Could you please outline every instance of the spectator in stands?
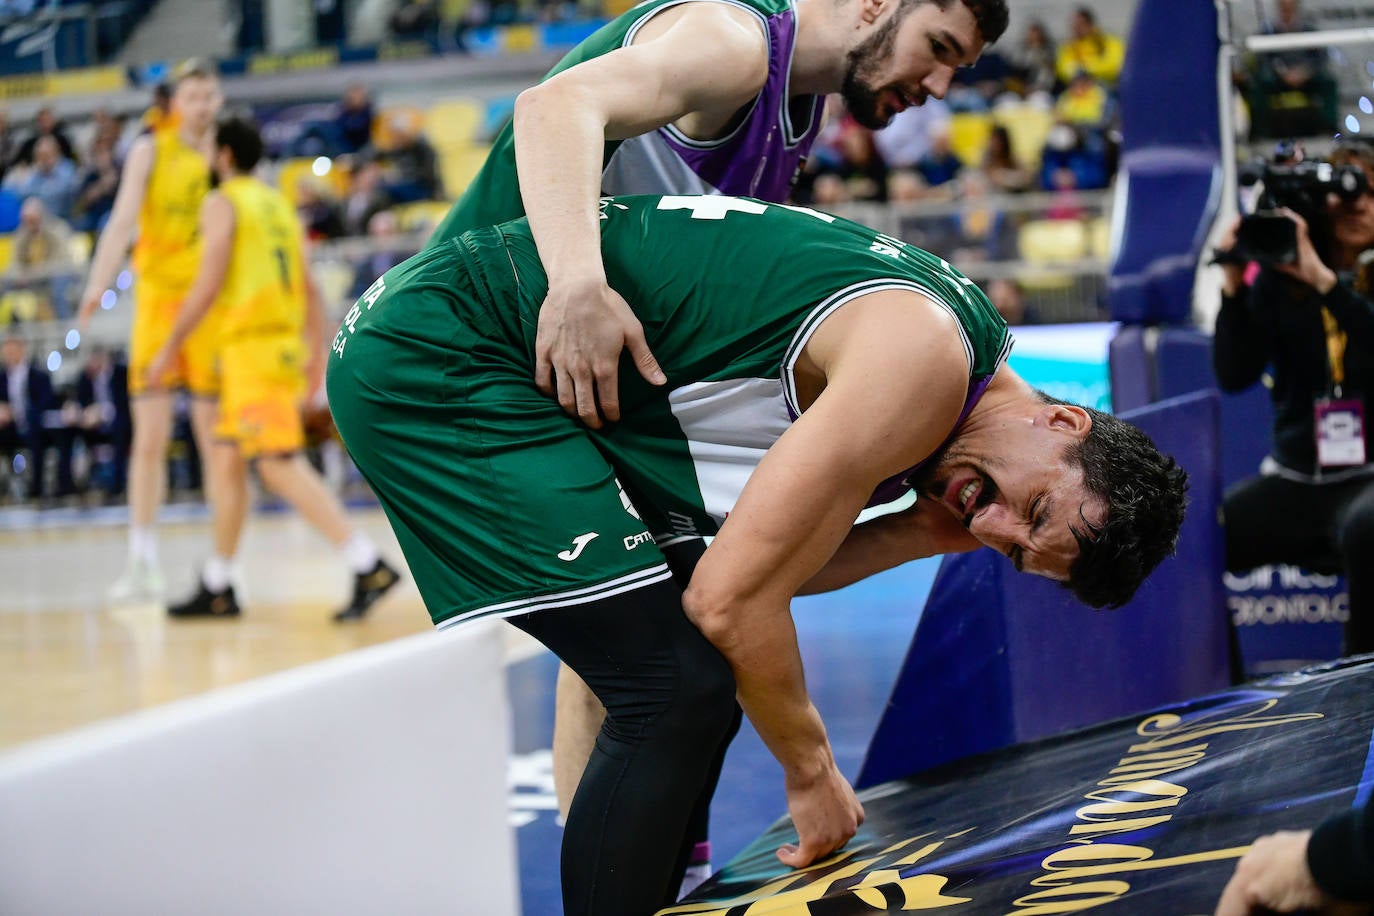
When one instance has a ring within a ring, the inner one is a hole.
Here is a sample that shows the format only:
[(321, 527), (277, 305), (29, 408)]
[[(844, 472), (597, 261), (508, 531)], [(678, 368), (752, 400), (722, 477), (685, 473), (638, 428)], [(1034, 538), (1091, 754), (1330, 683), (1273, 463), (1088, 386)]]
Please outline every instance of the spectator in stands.
[(1092, 134), (1087, 134), (1060, 120), (1050, 130), (1042, 153), (1041, 176), (1042, 185), (1045, 189), (1060, 192), (1107, 187), (1108, 180), (1105, 138)]
[(1124, 61), (1124, 43), (1119, 37), (1104, 32), (1098, 25), (1095, 14), (1089, 7), (1080, 6), (1073, 12), (1070, 22), (1070, 30), (1073, 38), (1059, 48), (1056, 58), (1056, 74), (1060, 83), (1067, 85), (1078, 71), (1084, 72), (1110, 89), (1115, 89)]
[(373, 113), (372, 101), (365, 86), (355, 82), (346, 89), (334, 125), (340, 153), (355, 154), (367, 146), (371, 140)]
[[(1271, 449), (1257, 476), (1239, 482), (1223, 497), (1227, 569), (1239, 572), (1270, 563), (1290, 563), (1323, 573), (1344, 572), (1348, 584), (1349, 616), (1345, 630), (1345, 653), (1374, 652), (1374, 462), (1369, 454), (1369, 424), (1374, 415), (1374, 277), (1360, 259), (1374, 248), (1374, 194), (1367, 192), (1353, 201), (1329, 206), (1325, 251), (1316, 250), (1307, 223), (1297, 215), (1297, 257), (1292, 263), (1264, 266), (1247, 288), (1244, 264), (1226, 264), (1214, 339), (1214, 366), (1221, 389), (1236, 392), (1255, 384), (1268, 370), (1275, 413)], [(1364, 144), (1340, 144), (1329, 158), (1337, 164), (1356, 164), (1374, 179), (1374, 149)], [(1237, 224), (1221, 240), (1222, 251), (1235, 246)]]
[(1031, 172), (1016, 159), (1008, 129), (1000, 124), (995, 124), (992, 128), (985, 148), (981, 167), (993, 189), (999, 192), (1010, 193), (1025, 191), (1031, 186), (1033, 179)]
[(402, 39), (421, 39), (434, 37), (439, 21), (438, 9), (435, 0), (400, 0), (388, 20), (388, 25), (391, 33), (394, 37)]
[(67, 433), (62, 460), (70, 468), (72, 445), (75, 440), (81, 440), (91, 458), (93, 480), (99, 478), (108, 496), (117, 496), (123, 493), (126, 481), (128, 453), (132, 437), (132, 426), (128, 390), (127, 367), (108, 350), (98, 347), (90, 350), (76, 383), (72, 402), (63, 409)]
[(888, 168), (892, 170), (915, 170), (919, 162), (930, 153), (938, 136), (949, 136), (951, 116), (950, 107), (941, 99), (931, 98), (921, 105), (908, 108), (898, 113), (883, 127), (874, 133), (873, 143)]
[(985, 112), (991, 108), (998, 97), (1007, 91), (1007, 82), (1013, 71), (1007, 59), (995, 50), (988, 50), (970, 67), (956, 71), (955, 78), (945, 98), (952, 112)]
[(171, 81), (164, 80), (154, 86), (149, 106), (142, 115), (141, 120), (145, 133), (155, 133), (163, 129), (174, 125), (176, 118), (172, 110), (173, 85)]
[(124, 151), (123, 142), (124, 121), (122, 117), (111, 114), (108, 110), (102, 108), (96, 110), (93, 115), (94, 127), (87, 155), (82, 160), (87, 162), (97, 149), (108, 148), (116, 160), (122, 160)]
[(826, 123), (817, 138), (796, 191), (798, 197), (824, 207), (859, 200), (886, 200), (887, 166), (875, 146), (873, 132), (858, 123), (839, 96), (831, 96), (827, 101)]
[(1053, 40), (1043, 23), (1037, 20), (1027, 24), (1020, 46), (1012, 52), (1013, 67), (1021, 85), (1022, 94), (1029, 100), (1042, 99), (1047, 105), (1052, 97), (1058, 82), (1055, 74), (1057, 54)]
[(986, 293), (989, 299), (1009, 325), (1021, 325), (1039, 323), (1035, 311), (1025, 303), (1024, 288), (1017, 280), (1006, 278), (992, 280), (987, 286)]
[(39, 142), (45, 138), (51, 138), (57, 143), (61, 157), (74, 162), (78, 159), (75, 148), (67, 135), (65, 126), (58, 121), (50, 108), (45, 106), (36, 113), (33, 132), (21, 145), (16, 156), (16, 163), (28, 165), (34, 163)]
[(309, 238), (313, 241), (333, 239), (344, 235), (344, 228), (337, 205), (328, 195), (319, 180), (312, 175), (305, 175), (298, 180), (296, 186), (295, 204), (297, 215)]
[[(915, 169), (929, 189), (939, 188), (954, 180), (962, 170), (962, 162), (953, 151), (948, 132), (933, 134), (930, 147), (917, 163)], [(952, 186), (946, 190), (950, 195), (957, 194), (957, 188)]]
[(6, 179), (4, 187), (22, 198), (35, 197), (41, 199), (49, 213), (65, 221), (71, 220), (80, 180), (74, 163), (62, 155), (60, 146), (53, 137), (41, 137), (34, 147), (33, 163), (30, 167), (13, 169)]
[[(44, 473), (48, 451), (56, 444), (56, 438), (46, 426), (49, 412), (58, 407), (49, 373), (29, 359), (27, 345), (21, 337), (10, 335), (0, 346), (0, 416), (0, 452), (13, 458), (22, 449), (27, 451), (28, 476), (26, 494), (29, 499), (40, 499), (44, 494)], [(72, 482), (59, 464), (58, 496), (65, 496), (75, 491)], [(16, 461), (16, 469), (22, 465)]]
[(3, 182), (8, 169), (17, 157), (18, 147), (14, 131), (9, 122), (7, 110), (0, 108), (0, 182)]
[(345, 236), (360, 236), (366, 234), (371, 218), (377, 213), (390, 207), (394, 203), (382, 184), (383, 178), (381, 165), (369, 155), (356, 158), (349, 182), (349, 190), (340, 207)]
[(382, 154), (383, 161), (391, 168), (384, 185), (385, 190), (396, 203), (405, 203), (422, 200), (439, 200), (443, 198), (442, 182), (439, 174), (437, 153), (423, 134), (418, 124), (404, 116), (397, 116), (392, 122), (394, 145)]
[(113, 208), (123, 164), (116, 159), (114, 143), (108, 140), (94, 143), (85, 167), (81, 172), (73, 225), (78, 232), (97, 233), (102, 230)]
[(1216, 910), (1217, 916), (1246, 916), (1252, 912), (1271, 913), (1309, 912), (1332, 913), (1369, 913), (1368, 903), (1374, 903), (1374, 799), (1367, 797), (1352, 808), (1327, 818), (1315, 830), (1279, 832), (1257, 839), (1237, 865), (1233, 876), (1225, 887)]
[(1106, 129), (1113, 116), (1111, 97), (1104, 87), (1084, 71), (1079, 69), (1074, 75), (1056, 101), (1054, 110), (1059, 119), (1082, 130), (1100, 132)]
[(960, 205), (958, 213), (952, 219), (952, 235), (949, 259), (957, 265), (973, 262), (1006, 261), (1015, 257), (1015, 233), (1005, 214), (989, 197), (992, 186), (988, 176), (979, 169), (963, 169), (956, 178), (957, 194)]
[(73, 267), (71, 252), (71, 231), (65, 222), (49, 214), (40, 198), (30, 196), (22, 203), (20, 224), (14, 235), (11, 261), (5, 276), (6, 295), (12, 295), (17, 291), (26, 292), (35, 297), (33, 317), (43, 320), (69, 316), (70, 308), (69, 294), (73, 277), (62, 269)]
[(401, 247), (399, 220), (394, 212), (384, 210), (373, 214), (368, 225), (368, 237), (375, 247), (372, 253), (362, 259), (357, 265), (350, 295), (350, 299), (358, 299), (377, 278), (415, 253), (414, 249)]
[[(1338, 99), (1337, 84), (1329, 71), (1327, 50), (1320, 47), (1259, 54), (1255, 58), (1248, 99), (1251, 110), (1251, 136), (1255, 139), (1313, 135), (1330, 132), (1336, 128)], [(1262, 24), (1264, 34), (1292, 34), (1315, 30), (1314, 26), (1302, 16), (1298, 0), (1277, 0), (1277, 17)]]

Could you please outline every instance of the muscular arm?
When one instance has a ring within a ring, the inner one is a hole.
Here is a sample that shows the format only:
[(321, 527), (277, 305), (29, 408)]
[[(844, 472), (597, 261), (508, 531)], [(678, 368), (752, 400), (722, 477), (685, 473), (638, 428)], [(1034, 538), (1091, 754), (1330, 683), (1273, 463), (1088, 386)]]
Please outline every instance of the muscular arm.
[(599, 428), (598, 402), (607, 419), (618, 419), (617, 369), (621, 348), (628, 346), (641, 374), (656, 384), (664, 381), (643, 337), (642, 328), (622, 299), (608, 288), (601, 254), (598, 207), (605, 142), (643, 134), (694, 112), (724, 112), (724, 119), (755, 96), (768, 77), (768, 53), (764, 37), (754, 17), (724, 4), (688, 4), (650, 19), (634, 44), (578, 64), (518, 96), (514, 114), (514, 143), (522, 199), (549, 283), (549, 293), (541, 311), (536, 348), (536, 381), (545, 392), (557, 392), (561, 406)]
[(322, 383), (326, 366), (325, 317), (321, 293), (312, 273), (308, 253), (309, 240), (302, 235), (300, 242), (300, 274), (304, 287), (306, 309), (302, 332), (306, 348), (306, 401), (312, 399)]
[(798, 595), (812, 595), (835, 590), (910, 561), (943, 554), (966, 552), (984, 546), (968, 532), (950, 512), (928, 500), (920, 500), (914, 505), (901, 511), (878, 517), (853, 528), (828, 562), (800, 588)]
[(800, 867), (833, 850), (851, 837), (861, 810), (835, 764), (822, 721), (808, 697), (788, 602), (837, 550), (877, 483), (935, 450), (957, 420), (967, 386), (968, 366), (951, 317), (913, 293), (884, 291), (851, 303), (823, 324), (806, 348), (826, 378), (825, 390), (767, 453), (722, 529), (699, 564), (683, 600), (688, 615), (732, 664), (741, 703), (767, 746), (783, 767), (792, 815), (800, 837), (800, 849), (779, 851), (784, 863)]
[(146, 192), (154, 157), (153, 140), (149, 137), (142, 137), (134, 142), (127, 157), (110, 217), (98, 240), (78, 312), (78, 326), (86, 326), (104, 291), (110, 288), (130, 246)]

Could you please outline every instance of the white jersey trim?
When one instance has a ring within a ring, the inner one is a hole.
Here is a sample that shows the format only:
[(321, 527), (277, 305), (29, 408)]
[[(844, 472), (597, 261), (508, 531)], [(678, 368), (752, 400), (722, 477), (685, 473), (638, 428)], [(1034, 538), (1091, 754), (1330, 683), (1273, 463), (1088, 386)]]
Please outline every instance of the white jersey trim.
[(928, 299), (948, 313), (954, 320), (962, 341), (970, 376), (974, 365), (975, 353), (967, 332), (954, 309), (937, 294), (925, 286), (906, 278), (874, 278), (841, 289), (817, 305), (801, 324), (784, 356), (781, 370), (783, 393), (789, 408), (799, 417), (802, 411), (796, 391), (795, 366), (805, 346), (824, 320), (845, 304), (870, 293), (894, 289), (913, 291)]
[[(736, 0), (677, 0), (664, 4), (648, 12), (634, 23), (628, 30), (622, 42), (622, 47), (629, 47), (640, 29), (653, 18), (665, 10), (688, 3), (699, 2), (710, 2), (737, 7), (753, 15), (760, 25), (766, 44), (770, 45), (770, 60), (771, 58), (771, 44), (766, 18), (757, 10)], [(763, 95), (760, 89), (734, 129), (720, 139), (700, 140), (687, 136), (672, 123), (662, 126), (661, 130), (671, 135), (674, 140), (684, 145), (703, 150), (708, 150), (719, 147), (730, 141), (744, 129)]]
[(661, 563), (656, 566), (641, 570), (594, 585), (552, 594), (513, 600), (463, 612), (436, 624), (436, 629), (445, 629), (463, 622), (482, 617), (508, 617), (538, 611), (584, 604), (630, 591), (672, 578), (666, 563)]

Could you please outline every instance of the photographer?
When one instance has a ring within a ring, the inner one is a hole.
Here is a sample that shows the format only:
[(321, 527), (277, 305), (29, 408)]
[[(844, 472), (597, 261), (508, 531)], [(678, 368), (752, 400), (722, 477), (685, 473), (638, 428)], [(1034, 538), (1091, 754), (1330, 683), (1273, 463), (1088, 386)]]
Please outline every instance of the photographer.
[[(1228, 570), (1239, 571), (1270, 563), (1290, 563), (1323, 573), (1344, 573), (1348, 583), (1350, 615), (1345, 632), (1346, 654), (1374, 651), (1374, 482), (1374, 465), (1367, 450), (1370, 395), (1374, 390), (1374, 274), (1364, 253), (1374, 253), (1374, 200), (1365, 181), (1352, 193), (1308, 195), (1307, 218), (1287, 207), (1278, 211), (1296, 225), (1293, 253), (1266, 260), (1251, 286), (1245, 286), (1245, 245), (1236, 245), (1241, 220), (1231, 226), (1219, 247), (1239, 257), (1224, 259), (1223, 301), (1216, 323), (1213, 357), (1216, 375), (1223, 391), (1242, 391), (1270, 370), (1275, 414), (1272, 445), (1258, 476), (1240, 482), (1226, 493), (1223, 506)], [(1351, 165), (1374, 179), (1374, 147), (1341, 144), (1330, 157), (1332, 166)]]

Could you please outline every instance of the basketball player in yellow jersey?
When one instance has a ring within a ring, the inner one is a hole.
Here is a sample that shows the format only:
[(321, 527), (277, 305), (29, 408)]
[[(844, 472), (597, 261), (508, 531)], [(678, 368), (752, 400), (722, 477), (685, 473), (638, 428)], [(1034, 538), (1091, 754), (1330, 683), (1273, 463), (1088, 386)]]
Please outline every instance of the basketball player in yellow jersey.
[[(222, 102), (217, 76), (204, 65), (190, 61), (178, 69), (172, 89), (172, 125), (140, 137), (129, 150), (111, 217), (99, 238), (77, 319), (82, 335), (104, 292), (111, 288), (136, 231), (133, 259), (135, 305), (129, 349), (133, 436), (128, 473), (130, 527), (128, 568), (110, 590), (111, 600), (158, 597), (163, 589), (155, 535), (156, 516), (166, 492), (166, 458), (173, 418), (172, 390), (181, 386), (191, 393), (191, 419), (199, 454), (208, 456), (214, 422), (217, 386), (212, 322), (189, 340), (159, 386), (145, 385), (148, 364), (165, 340), (194, 279), (200, 251), (197, 223), (200, 206), (209, 189), (212, 130)], [(213, 485), (207, 484), (207, 498), (214, 500)]]
[(360, 619), (377, 599), (400, 579), (397, 573), (380, 559), (372, 542), (350, 525), (340, 502), (303, 455), (302, 403), (321, 385), (325, 360), (322, 314), (316, 289), (305, 266), (302, 233), (293, 207), (282, 194), (250, 175), (262, 155), (262, 141), (255, 126), (234, 118), (219, 125), (215, 132), (214, 168), (220, 183), (200, 207), (200, 232), (204, 245), (195, 281), (164, 343), (145, 369), (149, 388), (159, 388), (173, 371), (185, 341), (194, 339), (207, 314), (215, 315), (219, 346), (220, 388), (218, 421), (208, 464), (216, 499), (213, 504), (214, 554), (204, 568), (199, 589), (191, 599), (168, 608), (173, 617), (234, 616), (240, 613), (230, 574), (242, 528), (247, 500), (247, 462), (253, 462), (264, 485), (303, 515), (308, 522), (337, 547), (354, 572), (353, 596), (335, 620)]

